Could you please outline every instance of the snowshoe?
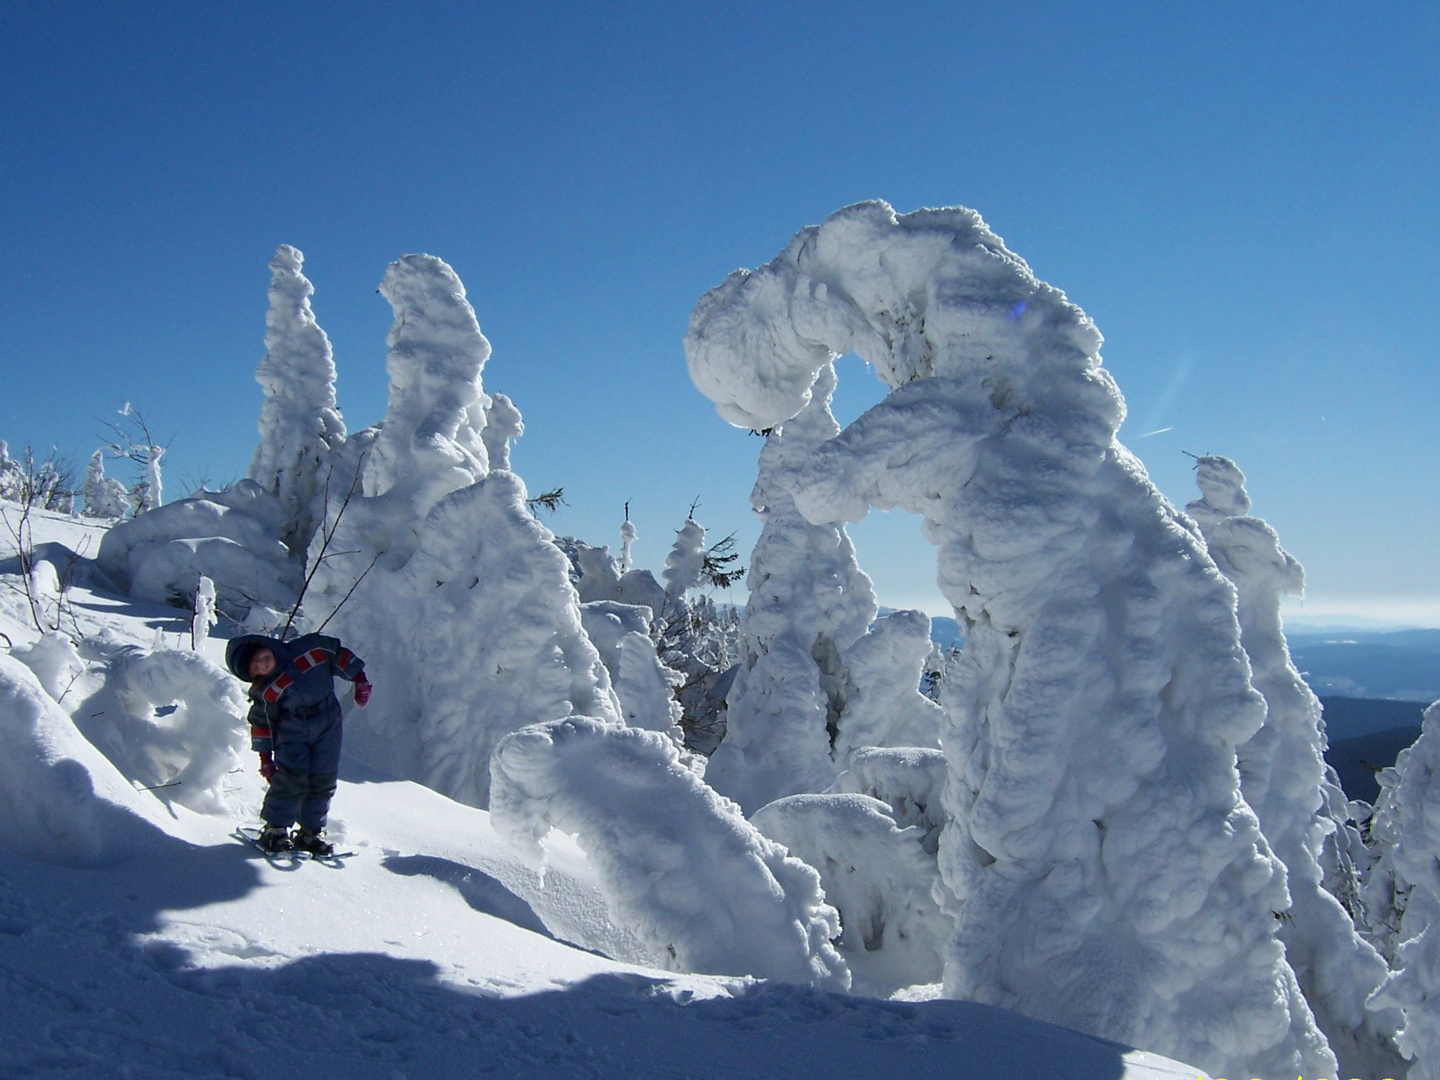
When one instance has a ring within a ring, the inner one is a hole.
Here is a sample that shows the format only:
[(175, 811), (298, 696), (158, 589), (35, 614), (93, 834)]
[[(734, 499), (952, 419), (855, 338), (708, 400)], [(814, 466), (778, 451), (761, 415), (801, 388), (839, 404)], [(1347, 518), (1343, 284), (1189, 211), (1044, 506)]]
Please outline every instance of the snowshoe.
[(263, 852), (268, 855), (282, 854), (291, 851), (295, 846), (288, 835), (287, 830), (281, 827), (267, 825), (254, 840), (255, 845)]
[(315, 858), (330, 858), (336, 853), (332, 844), (321, 837), (318, 831), (304, 827), (300, 827), (296, 831), (291, 841), (294, 849), (308, 854)]

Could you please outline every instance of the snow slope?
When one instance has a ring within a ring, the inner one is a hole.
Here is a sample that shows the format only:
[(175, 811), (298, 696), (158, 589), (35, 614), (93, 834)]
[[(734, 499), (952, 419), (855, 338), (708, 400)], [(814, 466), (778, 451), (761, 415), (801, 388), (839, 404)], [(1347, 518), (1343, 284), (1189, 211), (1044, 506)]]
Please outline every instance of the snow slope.
[[(389, 780), (350, 762), (335, 802), (332, 833), (357, 855), (340, 865), (274, 866), (229, 837), (236, 815), (197, 813), (156, 793), (123, 793), (146, 807), (134, 821), (149, 839), (103, 867), (81, 869), (0, 853), (0, 1076), (397, 1078), (418, 1076), (776, 1078), (887, 1076), (956, 1080), (1059, 1076), (1099, 1080), (1156, 1080), (1197, 1076), (1193, 1068), (987, 1006), (922, 998), (939, 988), (911, 988), (911, 1000), (876, 1000), (733, 977), (679, 975), (609, 959), (596, 950), (625, 954), (625, 936), (607, 920), (594, 869), (570, 837), (550, 833), (544, 878), (491, 828), (489, 815), (410, 782)], [(141, 648), (179, 646), (188, 638), (188, 614), (75, 585), (60, 614), (75, 633)], [(16, 588), (18, 564), (1, 552), (0, 632), (20, 650), (40, 637)], [(39, 515), (36, 538), (57, 553), (98, 542), (96, 526), (56, 515)], [(234, 789), (253, 803), (257, 792), (248, 758)], [(201, 650), (213, 658), (222, 643), (212, 638)]]

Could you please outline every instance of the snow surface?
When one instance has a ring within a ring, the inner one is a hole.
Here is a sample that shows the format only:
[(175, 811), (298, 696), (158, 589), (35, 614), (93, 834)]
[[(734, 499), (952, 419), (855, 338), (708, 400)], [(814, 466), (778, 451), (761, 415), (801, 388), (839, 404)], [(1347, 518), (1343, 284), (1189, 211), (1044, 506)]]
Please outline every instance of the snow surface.
[(860, 520), (872, 506), (915, 512), (938, 551), (938, 584), (955, 608), (967, 645), (944, 681), (942, 741), (948, 764), (940, 869), (956, 927), (946, 964), (945, 992), (1160, 1049), (1227, 1075), (1334, 1075), (1335, 1063), (1285, 959), (1275, 912), (1288, 908), (1283, 872), (1240, 793), (1234, 752), (1265, 719), (1240, 642), (1233, 589), (1216, 568), (1192, 523), (1167, 503), (1116, 436), (1125, 404), (1099, 357), (1101, 336), (1086, 314), (1041, 280), (970, 209), (954, 208), (899, 214), (874, 201), (849, 207), (798, 233), (780, 255), (755, 271), (737, 271), (696, 303), (686, 341), (690, 374), (727, 421), (757, 430), (783, 425), (813, 402), (826, 365), (850, 351), (872, 364), (889, 397), (775, 477), (810, 523)]
[[(979, 1004), (911, 998), (879, 1000), (745, 978), (677, 974), (598, 954), (622, 955), (637, 942), (611, 920), (594, 859), (561, 832), (543, 837), (544, 871), (492, 829), (489, 814), (346, 760), (331, 831), (356, 856), (338, 866), (271, 864), (227, 834), (259, 806), (260, 785), (247, 754), (243, 773), (194, 782), (239, 798), (242, 808), (197, 813), (168, 790), (141, 791), (80, 733), (78, 686), (94, 682), (120, 695), (116, 657), (157, 662), (173, 687), (139, 678), (155, 722), (198, 707), (224, 641), (210, 638), (188, 652), (190, 614), (76, 583), (64, 598), (86, 670), (66, 693), (76, 663), (65, 643), (43, 638), (12, 589), (0, 593), (0, 678), (0, 1076), (370, 1078), (495, 1075), (519, 1078), (745, 1077), (780, 1080), (866, 1076), (976, 1080), (1065, 1076), (1085, 1080), (1191, 1080), (1191, 1067)], [(94, 523), (37, 511), (37, 540), (73, 552), (97, 541)], [(0, 555), (0, 583), (15, 584), (15, 562)], [(153, 700), (184, 691), (173, 713)], [(198, 714), (181, 726), (210, 727)]]

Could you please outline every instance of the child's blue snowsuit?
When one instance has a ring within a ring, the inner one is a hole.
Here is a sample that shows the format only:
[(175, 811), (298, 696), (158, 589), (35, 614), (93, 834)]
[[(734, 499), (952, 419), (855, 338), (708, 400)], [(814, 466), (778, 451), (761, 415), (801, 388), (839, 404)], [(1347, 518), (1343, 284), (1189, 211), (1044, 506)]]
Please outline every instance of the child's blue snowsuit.
[(352, 681), (364, 674), (364, 663), (334, 638), (312, 633), (287, 642), (259, 635), (247, 635), (230, 640), (226, 649), (227, 665), (236, 676), (248, 681), (248, 661), (258, 646), (270, 649), (276, 657), (276, 668), (269, 676), (251, 685), (250, 733), (253, 751), (272, 752), (275, 768), (260, 815), (268, 825), (287, 829), (298, 820), (300, 826), (319, 831), (325, 826), (329, 805), (336, 790), (343, 732), (341, 709), (333, 688), (335, 674)]

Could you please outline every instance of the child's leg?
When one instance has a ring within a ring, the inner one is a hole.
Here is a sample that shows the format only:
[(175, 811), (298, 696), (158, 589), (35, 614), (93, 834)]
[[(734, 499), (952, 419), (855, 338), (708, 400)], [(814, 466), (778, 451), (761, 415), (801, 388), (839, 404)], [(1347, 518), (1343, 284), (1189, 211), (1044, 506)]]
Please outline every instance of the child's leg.
[(338, 703), (332, 717), (327, 717), (328, 723), (316, 733), (316, 738), (310, 748), (309, 772), (303, 799), (298, 810), (298, 821), (301, 826), (318, 831), (325, 827), (330, 803), (336, 790), (343, 732)]
[(296, 724), (283, 722), (275, 728), (273, 752), (275, 767), (261, 810), (261, 817), (268, 825), (284, 828), (290, 827), (296, 821), (309, 786), (311, 763), (311, 748)]

